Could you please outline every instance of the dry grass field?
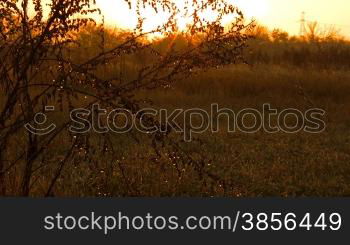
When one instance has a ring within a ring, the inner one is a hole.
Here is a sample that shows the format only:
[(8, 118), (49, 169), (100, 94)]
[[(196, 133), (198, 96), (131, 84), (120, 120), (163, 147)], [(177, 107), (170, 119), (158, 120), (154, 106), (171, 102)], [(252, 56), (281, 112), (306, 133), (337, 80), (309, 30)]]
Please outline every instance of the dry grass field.
[[(263, 104), (268, 103), (277, 109), (296, 108), (302, 111), (312, 107), (323, 108), (327, 113), (324, 119), (328, 128), (318, 135), (302, 132), (293, 134), (260, 132), (253, 134), (239, 133), (241, 132), (229, 133), (225, 129), (226, 120), (222, 119), (222, 127), (219, 133), (206, 132), (197, 136), (202, 142), (185, 143), (186, 150), (195, 155), (203, 155), (210, 161), (205, 168), (227, 180), (230, 186), (229, 191), (225, 190), (219, 185), (213, 185), (209, 179), (201, 179), (191, 166), (182, 167), (180, 176), (170, 160), (165, 155), (160, 159), (155, 159), (154, 152), (147, 139), (138, 141), (133, 140), (129, 135), (118, 135), (114, 143), (120, 157), (119, 162), (110, 162), (102, 156), (96, 155), (94, 164), (80, 163), (80, 165), (68, 164), (59, 180), (55, 189), (55, 195), (61, 196), (221, 196), (253, 197), (262, 196), (348, 196), (350, 192), (350, 72), (346, 70), (324, 70), (260, 64), (262, 65), (241, 65), (229, 67), (219, 70), (213, 70), (181, 82), (171, 87), (143, 93), (154, 101), (153, 107), (172, 110), (176, 108), (201, 108), (209, 110), (211, 103), (217, 103), (222, 107), (230, 108), (236, 111), (245, 108), (254, 108), (261, 110)], [(38, 177), (35, 187), (32, 191), (33, 195), (40, 195), (46, 185), (46, 179)], [(125, 183), (124, 175), (128, 176), (129, 183)], [(299, 91), (301, 83), (305, 94)], [(124, 173), (119, 170), (121, 165)]]

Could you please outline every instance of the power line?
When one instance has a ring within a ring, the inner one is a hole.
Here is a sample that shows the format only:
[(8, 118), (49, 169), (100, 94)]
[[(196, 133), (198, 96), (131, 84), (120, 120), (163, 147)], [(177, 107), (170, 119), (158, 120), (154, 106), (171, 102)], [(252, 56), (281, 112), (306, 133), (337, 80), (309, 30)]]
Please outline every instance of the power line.
[(339, 31), (342, 32), (343, 32), (344, 29), (347, 30), (349, 29), (350, 31), (350, 25), (337, 24), (331, 23), (326, 23), (313, 20), (306, 19), (305, 16), (306, 15), (304, 11), (301, 13), (301, 17), (299, 21), (298, 21), (300, 24), (299, 31), (299, 35), (301, 36), (305, 36), (307, 32), (306, 27), (308, 24), (313, 23), (317, 23), (325, 26), (332, 27), (334, 28), (339, 27)]
[(305, 16), (305, 12), (303, 12), (301, 13), (300, 26), (299, 35), (302, 36), (304, 36), (306, 33), (306, 29), (305, 22), (306, 24)]

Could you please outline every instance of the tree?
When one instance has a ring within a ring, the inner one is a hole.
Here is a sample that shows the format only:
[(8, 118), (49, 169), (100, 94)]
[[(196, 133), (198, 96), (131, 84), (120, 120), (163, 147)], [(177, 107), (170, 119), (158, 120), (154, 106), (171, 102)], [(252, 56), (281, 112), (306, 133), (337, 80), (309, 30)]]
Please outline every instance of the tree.
[(333, 26), (325, 27), (321, 27), (317, 21), (312, 21), (314, 22), (309, 22), (307, 25), (307, 31), (306, 36), (307, 40), (312, 42), (325, 41), (330, 41), (334, 40), (341, 39), (341, 37), (339, 33), (340, 31)]
[(254, 22), (247, 31), (247, 34), (258, 40), (269, 41), (270, 39), (270, 35), (269, 31), (267, 27), (258, 23)]
[(271, 34), (271, 35), (273, 39), (273, 41), (278, 42), (284, 42), (288, 41), (289, 37), (289, 34), (286, 32), (282, 30), (278, 29), (274, 29)]
[(312, 42), (318, 41), (320, 36), (320, 31), (318, 22), (314, 21), (315, 22), (308, 22), (307, 27), (307, 31), (306, 35), (307, 39), (308, 40)]
[[(135, 95), (141, 90), (167, 85), (207, 69), (234, 63), (240, 59), (247, 37), (244, 33), (243, 14), (234, 6), (223, 0), (202, 1), (193, 1), (189, 16), (193, 19), (187, 29), (181, 34), (185, 39), (185, 45), (179, 50), (172, 43), (165, 52), (160, 50), (147, 38), (154, 33), (170, 39), (178, 30), (176, 16), (180, 11), (174, 0), (125, 0), (138, 15), (138, 26), (130, 32), (124, 33), (118, 41), (106, 40), (107, 32), (103, 22), (98, 24), (95, 14), (101, 14), (95, 4), (95, 0), (50, 0), (48, 13), (43, 10), (45, 2), (38, 0), (0, 0), (0, 59), (0, 88), (2, 96), (0, 115), (0, 195), (30, 195), (32, 187), (41, 179), (42, 195), (53, 195), (55, 186), (67, 164), (91, 161), (95, 161), (97, 152), (113, 161), (118, 159), (113, 145), (114, 135), (102, 133), (97, 135), (91, 132), (83, 134), (73, 134), (68, 130), (73, 121), (63, 118), (57, 121), (55, 130), (43, 136), (24, 130), (24, 125), (36, 123), (35, 117), (39, 112), (46, 113), (47, 105), (54, 105), (64, 112), (70, 111), (74, 108), (88, 108), (97, 103), (106, 108), (122, 108), (135, 112), (143, 105)], [(162, 155), (161, 151), (168, 151), (175, 166), (181, 164), (193, 166), (201, 176), (205, 176), (215, 181), (224, 181), (204, 168), (206, 159), (194, 158), (183, 150), (179, 142), (169, 136), (171, 131), (150, 133), (148, 137), (157, 155)], [(160, 11), (169, 12), (169, 17), (164, 24), (150, 31), (144, 31), (144, 21), (140, 10), (151, 7), (156, 15)], [(121, 67), (126, 60), (146, 54), (150, 62), (142, 66), (138, 66), (134, 76), (128, 79), (119, 72), (115, 72), (116, 66)], [(83, 39), (78, 37), (92, 24), (96, 26), (98, 40), (96, 49), (92, 53), (82, 55)], [(218, 14), (215, 20), (203, 20), (199, 14), (207, 9), (214, 9)], [(120, 171), (123, 175), (130, 195), (137, 195), (138, 191), (123, 172), (123, 166), (119, 165)], [(157, 119), (150, 116), (139, 116), (138, 120), (147, 126), (158, 125)], [(221, 19), (228, 15), (238, 16), (229, 27), (223, 27)], [(93, 113), (86, 120), (93, 121)], [(135, 133), (130, 131), (130, 137), (134, 137)], [(115, 71), (110, 73), (103, 72), (107, 70)]]

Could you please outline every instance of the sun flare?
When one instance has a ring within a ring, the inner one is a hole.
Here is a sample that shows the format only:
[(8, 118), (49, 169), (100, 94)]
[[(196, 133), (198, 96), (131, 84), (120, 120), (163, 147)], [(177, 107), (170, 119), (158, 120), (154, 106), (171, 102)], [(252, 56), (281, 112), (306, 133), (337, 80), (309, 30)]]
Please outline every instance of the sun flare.
[(269, 4), (268, 0), (230, 0), (231, 3), (235, 4), (242, 10), (246, 17), (247, 18), (258, 18), (256, 19), (262, 18), (267, 16), (269, 12)]
[[(128, 5), (125, 1), (107, 0), (97, 0), (97, 4), (105, 18), (107, 24), (119, 26), (119, 27), (133, 29), (137, 24), (137, 18), (135, 10), (130, 10)], [(226, 0), (230, 3), (240, 8), (246, 16), (248, 18), (259, 18), (265, 16), (268, 11), (268, 5), (266, 0)], [(161, 12), (155, 13), (153, 9), (147, 8), (142, 11), (142, 17), (145, 18), (144, 26), (145, 30), (151, 30), (163, 23), (169, 17), (169, 13)], [(185, 15), (185, 11), (180, 11), (177, 17), (177, 24), (180, 30), (184, 30), (191, 21), (191, 17)], [(201, 17), (208, 21), (215, 20), (216, 16), (215, 11), (209, 10), (201, 12)], [(179, 9), (184, 9), (187, 1), (183, 0), (180, 0), (176, 3)], [(187, 6), (192, 6), (191, 5), (191, 0), (188, 0)], [(194, 10), (188, 7), (189, 11), (190, 12)]]

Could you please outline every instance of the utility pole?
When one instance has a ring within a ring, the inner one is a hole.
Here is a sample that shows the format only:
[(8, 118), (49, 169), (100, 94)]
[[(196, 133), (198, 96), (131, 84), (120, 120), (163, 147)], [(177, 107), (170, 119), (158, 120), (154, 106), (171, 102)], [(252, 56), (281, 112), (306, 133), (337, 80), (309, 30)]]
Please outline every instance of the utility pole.
[(306, 32), (306, 23), (305, 14), (304, 10), (301, 14), (300, 25), (300, 30), (299, 35), (301, 36), (305, 36)]

